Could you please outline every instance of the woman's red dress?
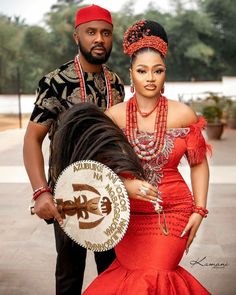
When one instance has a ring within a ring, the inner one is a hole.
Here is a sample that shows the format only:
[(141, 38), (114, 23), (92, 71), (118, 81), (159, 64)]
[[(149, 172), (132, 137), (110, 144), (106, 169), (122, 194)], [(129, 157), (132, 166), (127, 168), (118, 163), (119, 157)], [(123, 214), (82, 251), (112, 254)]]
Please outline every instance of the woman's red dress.
[[(206, 122), (203, 118), (199, 118), (197, 123), (185, 128), (173, 128), (167, 129), (165, 136), (165, 145), (162, 153), (158, 158), (148, 161), (143, 161), (143, 165), (146, 175), (147, 181), (158, 188), (161, 192), (166, 221), (169, 232), (167, 236), (163, 234), (158, 224), (158, 214), (154, 212), (154, 207), (150, 202), (140, 201), (134, 199), (130, 199), (131, 207), (131, 214), (129, 226), (127, 232), (124, 237), (115, 248), (117, 258), (115, 260), (108, 269), (97, 277), (85, 291), (82, 295), (197, 295), (210, 294), (193, 276), (179, 265), (179, 263), (184, 253), (187, 241), (187, 237), (179, 237), (186, 225), (193, 210), (193, 199), (192, 194), (189, 189), (177, 168), (182, 156), (186, 155), (190, 166), (199, 163), (204, 159), (209, 146), (206, 143), (201, 131)], [(147, 144), (152, 138), (152, 134), (139, 131), (138, 135), (140, 143)], [(161, 213), (161, 223), (163, 223), (163, 216)]]

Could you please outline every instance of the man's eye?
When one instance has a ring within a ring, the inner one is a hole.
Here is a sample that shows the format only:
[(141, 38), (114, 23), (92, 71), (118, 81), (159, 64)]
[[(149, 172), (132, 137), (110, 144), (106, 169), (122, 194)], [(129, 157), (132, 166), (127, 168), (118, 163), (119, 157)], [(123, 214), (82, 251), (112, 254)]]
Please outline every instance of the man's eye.
[(108, 37), (112, 34), (111, 33), (107, 31), (102, 34), (107, 37)]
[(94, 35), (94, 31), (88, 31), (89, 36), (90, 35)]

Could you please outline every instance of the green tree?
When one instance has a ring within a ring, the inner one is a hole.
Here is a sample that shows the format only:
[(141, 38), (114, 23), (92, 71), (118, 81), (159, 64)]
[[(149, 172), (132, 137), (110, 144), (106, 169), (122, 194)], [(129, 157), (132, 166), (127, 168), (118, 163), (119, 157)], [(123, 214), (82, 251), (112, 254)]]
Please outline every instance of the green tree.
[(26, 24), (18, 18), (12, 19), (4, 15), (0, 15), (0, 93), (16, 93), (16, 80), (17, 64), (19, 60), (20, 54), (20, 49), (22, 45), (24, 33), (26, 28)]
[(129, 13), (126, 17), (122, 12), (114, 13), (113, 16), (114, 29), (113, 34), (113, 46), (111, 55), (109, 59), (108, 65), (112, 68), (113, 71), (117, 72), (119, 76), (120, 76), (124, 83), (129, 84), (129, 66), (130, 68), (129, 61), (129, 57), (124, 54), (123, 51), (123, 37), (125, 32), (129, 26), (133, 23), (135, 18), (132, 14), (130, 9)]
[(52, 65), (58, 66), (63, 63), (73, 58), (77, 51), (75, 43), (73, 39), (75, 16), (76, 10), (83, 6), (79, 5), (84, 1), (82, 0), (58, 0), (57, 4), (52, 6), (50, 12), (46, 14), (45, 18), (48, 29), (51, 34), (51, 38), (52, 44), (51, 43), (53, 53), (52, 58)]
[(39, 78), (47, 72), (53, 70), (51, 62), (51, 58), (53, 54), (52, 47), (51, 34), (41, 27), (35, 26), (29, 26), (25, 31), (23, 39), (23, 43), (21, 49), (20, 62), (19, 66), (21, 78), (22, 90), (26, 93), (30, 92), (30, 93), (34, 92), (38, 82)]
[(236, 44), (235, 32), (236, 16), (236, 0), (227, 0), (223, 1), (215, 0), (205, 0), (201, 2), (203, 8), (209, 16), (211, 20), (214, 27), (214, 31), (209, 41), (212, 47), (216, 50), (219, 58), (215, 61), (221, 66), (218, 72), (220, 76), (225, 75), (236, 75), (236, 68), (235, 70), (236, 58), (235, 52)]
[(142, 12), (144, 13), (136, 14), (134, 12), (134, 7), (135, 1), (131, 0), (126, 3), (120, 10), (119, 12), (111, 14), (113, 15), (114, 30), (113, 35), (113, 47), (110, 59), (109, 60), (109, 64), (115, 72), (117, 72), (124, 82), (126, 84), (130, 84), (129, 67), (130, 69), (130, 58), (123, 53), (123, 40), (124, 34), (129, 26), (133, 24), (136, 20), (147, 19), (157, 20), (161, 22), (166, 18), (162, 14), (157, 12), (156, 7), (151, 4), (150, 3), (146, 10)]
[[(236, 18), (236, 9), (235, 0), (192, 0), (191, 10), (184, 0), (172, 1), (172, 13), (163, 13), (153, 1), (143, 13), (135, 14), (134, 5), (136, 1), (130, 0), (116, 13), (112, 13), (114, 25), (113, 49), (108, 65), (121, 76), (125, 83), (129, 84), (129, 57), (123, 54), (123, 36), (128, 27), (137, 20), (144, 19), (158, 20), (165, 28), (169, 39), (169, 52), (167, 58), (167, 80), (210, 80), (221, 79), (221, 75), (235, 75), (235, 69), (236, 57), (235, 53), (236, 41), (234, 37)], [(77, 51), (73, 37), (75, 13), (78, 8), (82, 7), (82, 0), (58, 0), (56, 4), (52, 6), (50, 10), (45, 16), (46, 28), (26, 25), (23, 19), (19, 17), (10, 18), (0, 14), (0, 93), (16, 93), (16, 77), (18, 68), (21, 76), (21, 86), (24, 93), (34, 93), (38, 81), (42, 75), (54, 69), (63, 63), (73, 58)]]
[(215, 77), (211, 70), (212, 64), (215, 54), (214, 48), (209, 45), (207, 41), (211, 35), (213, 30), (212, 25), (208, 16), (195, 10), (185, 10), (171, 17), (166, 24), (166, 29), (168, 33), (169, 41), (169, 53), (167, 62), (169, 69), (169, 75), (170, 80), (209, 80)]

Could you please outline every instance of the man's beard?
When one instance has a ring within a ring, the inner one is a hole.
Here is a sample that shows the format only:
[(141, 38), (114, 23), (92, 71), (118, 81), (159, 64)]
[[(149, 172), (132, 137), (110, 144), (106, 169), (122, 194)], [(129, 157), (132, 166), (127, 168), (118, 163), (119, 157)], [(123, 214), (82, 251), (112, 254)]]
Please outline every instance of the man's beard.
[(100, 45), (96, 46), (96, 47), (100, 47), (104, 48), (105, 52), (105, 55), (103, 55), (100, 57), (94, 57), (91, 52), (87, 51), (82, 45), (82, 44), (79, 43), (78, 46), (79, 50), (87, 61), (88, 62), (91, 64), (100, 65), (104, 63), (106, 63), (109, 58), (112, 48), (113, 47), (111, 47), (108, 52), (104, 47)]

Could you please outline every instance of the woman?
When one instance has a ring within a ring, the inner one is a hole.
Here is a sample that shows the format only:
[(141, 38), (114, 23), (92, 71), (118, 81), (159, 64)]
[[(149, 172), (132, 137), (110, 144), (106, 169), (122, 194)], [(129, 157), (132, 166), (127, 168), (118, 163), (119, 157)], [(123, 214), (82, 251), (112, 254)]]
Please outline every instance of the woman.
[[(175, 101), (167, 100), (163, 95), (166, 69), (165, 62), (168, 44), (167, 36), (163, 27), (156, 22), (143, 20), (136, 23), (128, 29), (123, 40), (124, 52), (131, 57), (131, 63), (130, 76), (135, 92), (134, 96), (127, 102), (116, 105), (107, 111), (107, 115), (123, 130), (141, 161), (148, 184), (137, 179), (131, 174), (126, 176), (124, 182), (130, 197), (131, 205), (131, 217), (129, 227), (125, 236), (115, 248), (117, 258), (107, 270), (103, 273), (85, 290), (84, 295), (96, 294), (111, 295), (151, 294), (166, 295), (175, 294), (188, 295), (210, 294), (192, 275), (178, 265), (185, 251), (187, 252), (204, 217), (206, 217), (208, 212), (206, 208), (209, 174), (206, 154), (208, 147), (200, 130), (207, 124), (203, 118), (198, 118), (194, 112), (187, 106)], [(191, 168), (192, 194), (179, 172), (177, 167), (184, 154), (187, 158)], [(154, 187), (157, 191), (154, 196)]]

